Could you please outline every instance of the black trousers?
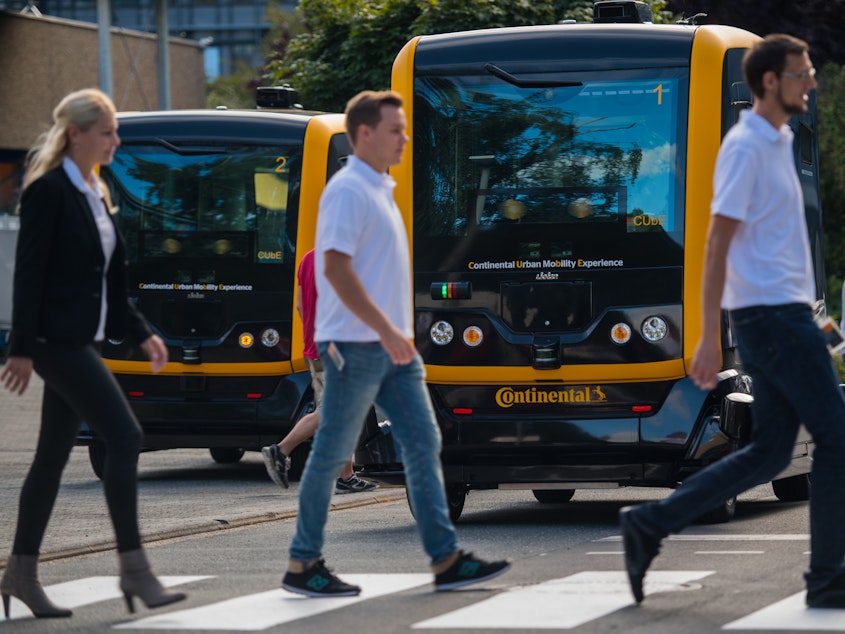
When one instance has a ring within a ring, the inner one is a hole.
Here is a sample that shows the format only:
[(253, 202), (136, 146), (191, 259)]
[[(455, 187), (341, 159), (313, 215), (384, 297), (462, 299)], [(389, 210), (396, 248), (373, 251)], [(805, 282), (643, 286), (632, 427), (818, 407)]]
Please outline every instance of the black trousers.
[(142, 431), (115, 379), (102, 360), (96, 344), (79, 347), (40, 343), (33, 356), (34, 369), (44, 380), (40, 433), (34, 460), (21, 490), (17, 528), (13, 548), (13, 554), (37, 555), (59, 490), (61, 475), (70, 455), (78, 431), (83, 420), (104, 440), (106, 449), (103, 479), (106, 501), (116, 537), (118, 551), (123, 552), (141, 548), (137, 514), (137, 462), (142, 439)]

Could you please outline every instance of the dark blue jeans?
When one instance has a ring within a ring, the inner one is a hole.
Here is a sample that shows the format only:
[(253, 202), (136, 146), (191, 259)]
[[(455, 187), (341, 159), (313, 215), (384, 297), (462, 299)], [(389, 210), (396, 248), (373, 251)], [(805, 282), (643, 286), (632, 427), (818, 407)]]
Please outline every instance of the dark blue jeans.
[(831, 358), (820, 330), (813, 320), (810, 308), (802, 303), (773, 306), (757, 306), (732, 311), (731, 315), (744, 368), (752, 378), (754, 399), (752, 407), (753, 430), (750, 444), (700, 471), (686, 481), (670, 496), (660, 502), (643, 506), (637, 516), (659, 536), (680, 531), (699, 516), (736, 495), (776, 477), (790, 463), (799, 427), (803, 422), (815, 442), (810, 503), (811, 547), (810, 569), (805, 575), (808, 591), (822, 587), (843, 570), (845, 554), (845, 402)]

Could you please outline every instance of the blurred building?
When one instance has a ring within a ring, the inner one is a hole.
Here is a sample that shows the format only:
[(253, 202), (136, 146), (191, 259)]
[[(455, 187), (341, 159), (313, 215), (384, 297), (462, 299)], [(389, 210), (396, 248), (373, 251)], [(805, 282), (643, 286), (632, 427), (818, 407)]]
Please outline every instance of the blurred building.
[[(269, 4), (291, 12), (298, 6), (298, 0), (168, 0), (168, 27), (171, 35), (204, 42), (205, 69), (208, 80), (234, 72), (243, 64), (251, 68), (263, 66), (262, 43), (270, 28), (266, 18)], [(43, 15), (97, 23), (97, 0), (40, 0), (29, 2), (25, 0), (0, 0), (0, 9), (19, 11), (28, 5), (33, 6)], [(110, 0), (112, 15), (111, 25), (115, 27), (154, 33), (156, 27), (155, 0)]]
[[(13, 213), (17, 200), (24, 156), (40, 134), (48, 129), (52, 122), (52, 110), (67, 93), (84, 88), (99, 87), (98, 36), (96, 24), (0, 9), (0, 163), (0, 215)], [(119, 110), (158, 110), (157, 37), (152, 34), (113, 28), (110, 32), (113, 84), (112, 97)], [(203, 49), (195, 40), (170, 38), (168, 44), (170, 64), (171, 109), (205, 108), (206, 84), (203, 68)], [(95, 6), (95, 0), (86, 3)]]

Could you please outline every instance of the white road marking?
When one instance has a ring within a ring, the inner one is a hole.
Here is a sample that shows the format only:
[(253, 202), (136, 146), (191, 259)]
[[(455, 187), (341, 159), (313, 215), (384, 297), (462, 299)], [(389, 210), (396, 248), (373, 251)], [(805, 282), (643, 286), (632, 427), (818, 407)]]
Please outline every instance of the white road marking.
[(829, 609), (807, 608), (805, 604), (805, 592), (802, 591), (778, 602), (772, 604), (747, 616), (724, 625), (722, 630), (761, 630), (765, 631), (780, 630), (791, 630), (803, 632), (820, 631), (845, 631), (845, 610)]
[[(119, 588), (119, 576), (95, 576), (47, 586), (44, 588), (47, 595), (56, 605), (70, 609), (117, 598), (122, 598), (123, 594)], [(158, 578), (164, 587), (170, 587), (209, 578), (209, 576), (164, 576)], [(19, 599), (12, 598), (10, 606), (10, 620), (33, 616), (30, 611)], [(1, 609), (0, 610), (0, 621), (6, 620)]]
[[(679, 542), (791, 542), (810, 541), (810, 535), (795, 534), (783, 535), (731, 535), (727, 534), (721, 535), (687, 535), (683, 534), (677, 535), (671, 535), (662, 541)], [(622, 535), (612, 535), (609, 537), (604, 537), (593, 541), (600, 542), (622, 542)]]
[(270, 591), (235, 598), (203, 606), (150, 617), (115, 626), (115, 629), (216, 630), (256, 631), (348, 606), (355, 603), (380, 596), (395, 593), (432, 582), (432, 574), (342, 574), (343, 581), (362, 586), (362, 594), (356, 597), (312, 598), (292, 594), (280, 588)]
[[(524, 587), (501, 593), (478, 603), (414, 624), (412, 628), (475, 628), (528, 630), (535, 629), (571, 629), (634, 603), (626, 573), (614, 571), (586, 571), (563, 578), (549, 581), (534, 586)], [(683, 584), (703, 578), (714, 573), (711, 571), (650, 571), (645, 581), (645, 592), (649, 594), (683, 589)]]
[(694, 554), (699, 555), (750, 555), (765, 554), (765, 551), (757, 550), (720, 550), (716, 551), (694, 551)]
[[(667, 537), (664, 541), (676, 541), (680, 542), (701, 541), (707, 542), (720, 541), (809, 541), (810, 537), (809, 534), (785, 534), (775, 535), (753, 534), (723, 534), (719, 535), (711, 534), (680, 534)], [(620, 542), (622, 539), (620, 535), (615, 535), (595, 540), (597, 542)]]
[[(585, 571), (535, 585), (516, 587), (496, 594), (475, 604), (413, 624), (413, 629), (571, 629), (607, 615), (634, 603), (625, 573), (621, 571)], [(317, 599), (297, 596), (277, 589), (114, 625), (114, 629), (258, 631), (348, 606), (361, 601), (411, 589), (431, 582), (431, 574), (344, 574), (344, 579), (362, 586), (364, 592), (358, 597)], [(845, 632), (845, 610), (809, 609), (805, 606), (805, 595), (803, 591), (724, 625), (722, 630), (828, 632)], [(57, 605), (73, 608), (122, 597), (117, 576), (97, 576), (46, 586), (45, 592)], [(694, 589), (699, 586), (693, 582), (715, 573), (711, 571), (658, 571), (649, 571), (645, 584), (646, 594)], [(207, 576), (166, 576), (159, 579), (165, 586), (171, 587), (215, 577)], [(20, 601), (12, 598), (10, 619), (28, 618), (32, 614)], [(763, 551), (701, 551), (697, 554), (715, 554), (758, 553)], [(595, 555), (620, 554), (616, 552), (594, 552)], [(0, 609), (0, 621), (5, 620)]]

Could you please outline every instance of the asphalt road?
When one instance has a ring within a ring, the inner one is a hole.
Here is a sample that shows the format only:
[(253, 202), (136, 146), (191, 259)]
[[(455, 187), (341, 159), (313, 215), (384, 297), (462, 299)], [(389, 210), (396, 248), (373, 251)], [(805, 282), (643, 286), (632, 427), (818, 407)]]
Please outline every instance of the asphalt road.
[[(740, 496), (735, 521), (719, 525), (697, 525), (666, 541), (647, 578), (645, 604), (635, 607), (624, 575), (617, 520), (618, 508), (635, 501), (662, 497), (667, 491), (646, 489), (578, 491), (570, 504), (538, 504), (528, 491), (471, 491), (457, 529), (463, 546), (483, 557), (512, 559), (513, 570), (495, 580), (455, 593), (433, 593), (430, 575), (402, 489), (382, 489), (366, 494), (336, 497), (327, 530), (326, 559), (342, 578), (363, 585), (365, 594), (355, 599), (307, 599), (286, 593), (278, 587), (295, 523), (296, 486), (284, 491), (267, 479), (259, 454), (248, 455), (237, 465), (216, 465), (205, 450), (183, 450), (142, 454), (140, 469), (140, 507), (142, 530), (153, 567), (166, 583), (188, 592), (188, 601), (157, 610), (142, 608), (130, 616), (117, 589), (117, 563), (99, 480), (92, 473), (85, 448), (73, 452), (45, 542), (41, 578), (55, 602), (75, 609), (72, 619), (32, 619), (22, 605), (12, 601), (12, 620), (0, 624), (4, 631), (105, 633), (117, 630), (193, 632), (220, 631), (296, 632), (306, 634), (364, 631), (370, 634), (439, 630), (472, 633), (505, 631), (652, 634), (706, 634), (733, 630), (753, 632), (845, 632), (845, 611), (805, 609), (802, 577), (809, 549), (807, 504), (778, 502), (767, 484)], [(0, 559), (10, 550), (19, 487), (29, 465), (37, 433), (41, 385), (36, 381), (22, 399), (0, 391)]]
[(442, 630), (470, 634), (503, 632), (538, 633), (714, 634), (721, 631), (780, 632), (845, 631), (845, 612), (804, 609), (801, 573), (806, 565), (808, 545), (805, 503), (779, 504), (763, 486), (742, 498), (734, 522), (711, 526), (697, 525), (665, 544), (646, 580), (646, 601), (635, 607), (625, 579), (616, 516), (621, 505), (658, 494), (648, 490), (579, 491), (571, 503), (563, 505), (538, 504), (528, 492), (473, 492), (457, 529), (463, 546), (484, 557), (507, 557), (513, 561), (513, 570), (493, 580), (453, 593), (433, 593), (430, 574), (407, 505), (402, 500), (334, 511), (327, 527), (326, 560), (342, 578), (363, 585), (362, 597), (346, 599), (309, 599), (288, 594), (278, 587), (295, 521), (291, 518), (151, 542), (147, 553), (162, 580), (189, 593), (187, 601), (153, 611), (142, 607), (130, 615), (117, 591), (116, 558), (109, 552), (58, 559), (42, 565), (42, 579), (56, 602), (75, 609), (72, 620), (33, 620), (13, 601), (13, 622), (0, 624), (0, 629), (38, 634), (56, 632), (105, 633), (117, 630), (191, 632), (219, 631), (318, 634), (353, 632), (376, 634)]
[[(171, 537), (222, 530), (295, 516), (298, 502), (296, 485), (287, 491), (269, 481), (259, 452), (248, 452), (238, 464), (215, 464), (207, 450), (197, 448), (141, 453), (139, 464), (139, 512), (142, 537), (148, 543)], [(102, 493), (102, 484), (91, 469), (86, 447), (75, 447), (65, 470), (61, 488), (42, 548), (43, 559), (112, 549), (115, 544)], [(42, 382), (36, 375), (23, 396), (12, 395), (0, 386), (0, 545), (0, 562), (4, 562), (12, 544), (20, 489), (31, 462), (38, 435)], [(333, 509), (405, 499), (404, 488), (381, 488), (373, 492), (336, 496)]]

